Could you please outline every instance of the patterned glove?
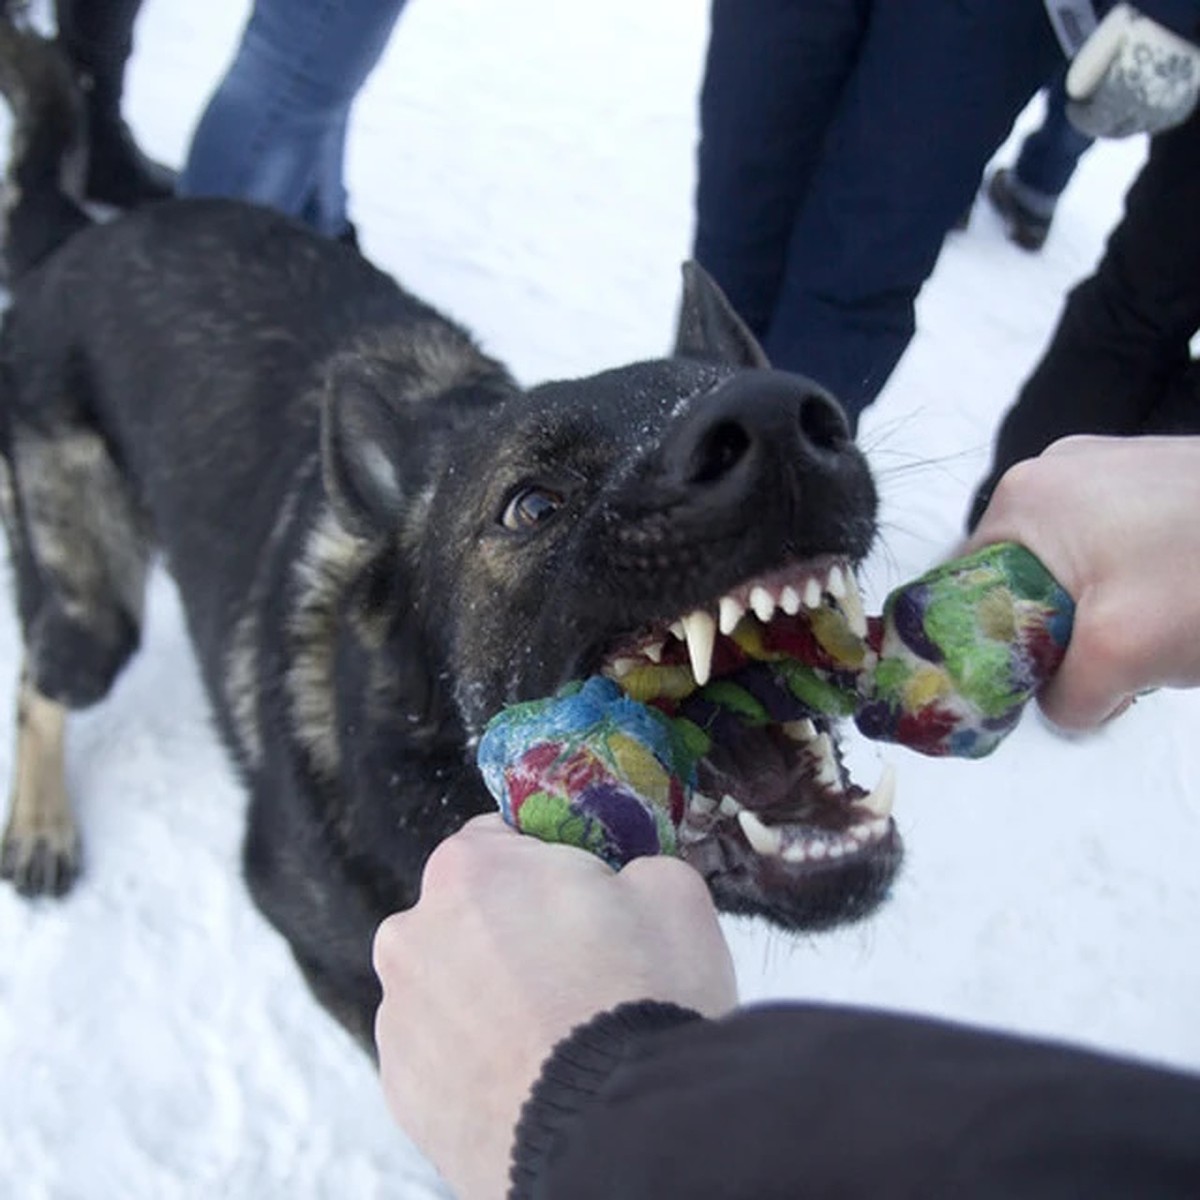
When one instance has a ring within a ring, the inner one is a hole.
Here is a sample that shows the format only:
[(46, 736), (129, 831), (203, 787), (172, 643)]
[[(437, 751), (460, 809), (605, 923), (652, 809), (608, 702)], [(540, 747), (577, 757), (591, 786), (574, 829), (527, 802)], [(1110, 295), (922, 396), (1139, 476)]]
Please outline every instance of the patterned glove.
[(1082, 132), (1093, 137), (1121, 138), (1136, 133), (1156, 134), (1182, 123), (1193, 111), (1200, 93), (1200, 48), (1147, 17), (1128, 4), (1119, 3), (1107, 14), (1076, 55), (1067, 74), (1068, 117)]

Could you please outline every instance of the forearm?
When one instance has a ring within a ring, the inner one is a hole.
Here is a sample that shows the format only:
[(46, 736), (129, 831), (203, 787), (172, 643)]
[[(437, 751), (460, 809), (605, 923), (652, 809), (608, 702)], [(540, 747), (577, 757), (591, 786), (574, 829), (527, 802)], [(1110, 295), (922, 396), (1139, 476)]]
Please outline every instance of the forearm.
[(688, 1196), (696, 1199), (837, 1194), (846, 1197), (889, 1195), (1056, 1196), (1200, 1196), (1200, 1080), (1061, 1047), (1008, 1038), (939, 1023), (853, 1010), (814, 1007), (760, 1008), (712, 1023), (682, 1012), (647, 1014), (637, 1006), (607, 1015), (574, 1032), (549, 1059), (517, 1129), (513, 1198), (535, 1200)]

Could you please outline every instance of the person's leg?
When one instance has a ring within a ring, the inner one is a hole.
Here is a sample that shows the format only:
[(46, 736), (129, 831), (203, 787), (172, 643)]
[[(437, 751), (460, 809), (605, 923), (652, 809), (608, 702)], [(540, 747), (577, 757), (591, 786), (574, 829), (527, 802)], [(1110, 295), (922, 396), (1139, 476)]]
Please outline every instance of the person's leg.
[[(989, 473), (977, 490), (968, 519), (970, 529), (978, 522), (999, 479), (1012, 464), (1038, 454), (1058, 438), (1077, 433), (1131, 435), (1147, 432), (1184, 432), (1189, 423), (1184, 380), (1190, 377), (1189, 341), (1200, 326), (1200, 134), (1199, 110), (1182, 126), (1152, 139), (1149, 159), (1127, 194), (1124, 217), (1112, 234), (1096, 272), (1070, 292), (1050, 346), (1001, 424)], [(1200, 410), (1190, 414), (1190, 432), (1200, 432)]]
[(353, 225), (347, 218), (348, 195), (344, 180), (344, 171), (350, 109), (348, 104), (339, 120), (333, 120), (314, 151), (314, 188), (299, 216), (314, 228), (324, 231), (341, 230), (332, 234), (357, 245), (357, 235)]
[(946, 233), (970, 203), (987, 160), (1011, 129), (1012, 121), (1053, 70), (1061, 53), (1039, 0), (923, 0), (919, 3), (876, 3), (858, 64), (828, 138), (826, 153), (793, 230), (783, 285), (763, 346), (777, 366), (806, 373), (834, 392), (854, 419), (879, 393), (913, 334), (915, 296), (933, 268)]
[(721, 285), (740, 315), (757, 335), (764, 333), (779, 289), (791, 227), (824, 145), (826, 131), (855, 62), (870, 5), (868, 0), (714, 0), (701, 100), (694, 256)]
[(85, 188), (88, 199), (123, 207), (171, 196), (175, 182), (174, 173), (143, 156), (121, 114), (125, 69), (133, 47), (133, 26), (143, 0), (55, 0), (58, 40), (82, 86), (88, 125), (89, 155)]
[(348, 225), (342, 171), (345, 126), (353, 100), (383, 52), (405, 0), (257, 0), (234, 61), (212, 97), (196, 129), (179, 187), (179, 194), (230, 196), (268, 205), (296, 217), (307, 216), (318, 231), (335, 237), (345, 233)]
[(993, 173), (986, 186), (986, 197), (1004, 222), (1008, 237), (1023, 249), (1039, 251), (1047, 238), (1058, 201), (1082, 155), (1093, 140), (1077, 130), (1066, 115), (1065, 67), (1046, 90), (1046, 112), (1041, 125), (1024, 140), (1016, 162), (1012, 168), (1000, 168)]
[(1040, 126), (1025, 139), (1014, 168), (1016, 182), (1030, 193), (1055, 201), (1062, 193), (1074, 172), (1083, 153), (1091, 146), (1093, 139), (1078, 130), (1067, 117), (1065, 84), (1066, 72), (1064, 68), (1046, 90), (1046, 113)]

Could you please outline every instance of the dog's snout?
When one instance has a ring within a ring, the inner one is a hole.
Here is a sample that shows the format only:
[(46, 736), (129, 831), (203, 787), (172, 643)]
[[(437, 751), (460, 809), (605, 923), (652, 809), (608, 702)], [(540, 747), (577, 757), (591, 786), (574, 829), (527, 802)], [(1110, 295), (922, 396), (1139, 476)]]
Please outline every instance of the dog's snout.
[(735, 487), (739, 480), (749, 483), (767, 463), (782, 457), (800, 469), (820, 469), (833, 465), (852, 443), (848, 424), (838, 404), (814, 384), (798, 376), (767, 370), (742, 372), (699, 401), (671, 438), (667, 447), (668, 460), (678, 481), (686, 487), (703, 489)]
[(754, 438), (748, 429), (740, 422), (730, 419), (720, 419), (706, 429), (702, 430), (691, 459), (688, 482), (701, 485), (718, 482), (736, 469), (752, 448)]
[(816, 451), (837, 454), (852, 441), (848, 422), (841, 407), (829, 396), (807, 384), (809, 390), (801, 397), (798, 421), (802, 438)]

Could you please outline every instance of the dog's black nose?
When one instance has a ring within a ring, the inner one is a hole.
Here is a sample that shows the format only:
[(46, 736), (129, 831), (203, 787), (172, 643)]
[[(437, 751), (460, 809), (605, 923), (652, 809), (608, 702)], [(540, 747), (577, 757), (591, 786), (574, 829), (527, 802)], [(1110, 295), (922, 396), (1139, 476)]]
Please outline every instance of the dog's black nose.
[(785, 463), (795, 470), (817, 472), (836, 471), (845, 453), (853, 447), (849, 425), (838, 403), (816, 384), (799, 376), (771, 370), (750, 370), (735, 375), (697, 402), (694, 408), (674, 430), (665, 449), (667, 468), (677, 484), (689, 489), (734, 489), (759, 477), (767, 463)]

